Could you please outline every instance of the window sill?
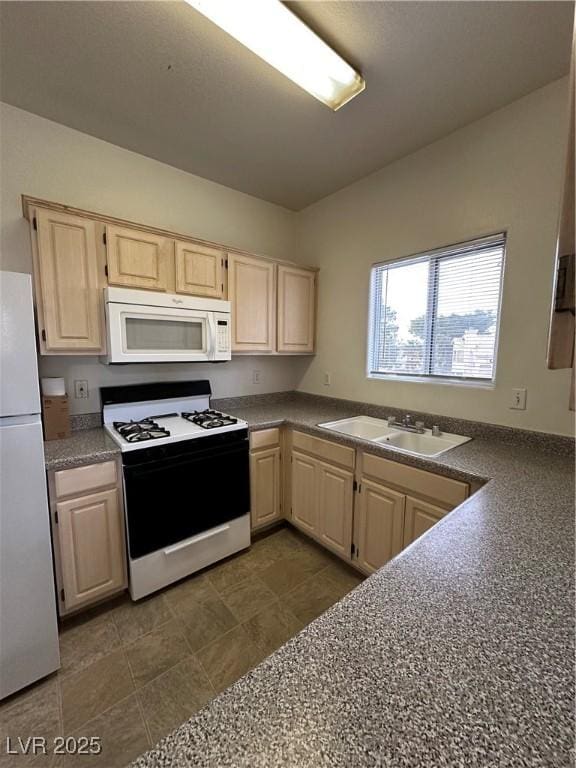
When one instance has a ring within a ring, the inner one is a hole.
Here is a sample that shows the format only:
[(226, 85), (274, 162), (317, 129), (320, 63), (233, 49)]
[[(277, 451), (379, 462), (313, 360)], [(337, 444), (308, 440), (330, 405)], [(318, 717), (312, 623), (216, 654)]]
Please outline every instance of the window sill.
[(447, 378), (420, 376), (409, 376), (390, 374), (382, 374), (368, 373), (367, 380), (409, 383), (429, 384), (447, 386), (457, 386), (469, 389), (478, 389), (491, 390), (495, 389), (495, 380), (489, 381), (453, 378)]

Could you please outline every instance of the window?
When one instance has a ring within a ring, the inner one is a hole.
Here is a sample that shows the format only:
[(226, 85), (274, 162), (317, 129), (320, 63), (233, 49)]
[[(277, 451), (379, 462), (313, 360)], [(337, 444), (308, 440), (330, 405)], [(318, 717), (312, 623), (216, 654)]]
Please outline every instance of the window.
[(500, 234), (440, 249), (396, 262), (378, 264), (372, 267), (368, 364), (368, 375), (372, 377), (390, 376), (481, 381), (490, 381), (494, 379), (505, 243), (505, 234)]

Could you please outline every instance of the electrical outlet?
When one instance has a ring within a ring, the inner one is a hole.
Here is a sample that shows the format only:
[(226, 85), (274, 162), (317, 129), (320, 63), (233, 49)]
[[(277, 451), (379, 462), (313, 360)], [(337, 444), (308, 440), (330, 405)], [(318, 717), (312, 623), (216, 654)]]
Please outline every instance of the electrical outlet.
[(526, 410), (526, 404), (527, 392), (526, 388), (513, 388), (512, 391), (512, 396), (510, 406), (511, 409)]
[(331, 386), (331, 373), (326, 371), (327, 372), (324, 372), (323, 382), (324, 386)]
[(261, 374), (260, 370), (256, 369), (254, 369), (252, 373), (252, 380), (254, 384), (259, 384), (261, 381)]
[(88, 384), (87, 380), (75, 380), (74, 383), (75, 399), (88, 399), (89, 395), (89, 391)]

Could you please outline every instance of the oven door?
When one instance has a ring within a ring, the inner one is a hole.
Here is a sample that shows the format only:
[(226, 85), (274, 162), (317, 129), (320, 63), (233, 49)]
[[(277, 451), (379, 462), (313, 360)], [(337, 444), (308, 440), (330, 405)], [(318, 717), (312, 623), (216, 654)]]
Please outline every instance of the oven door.
[(213, 313), (208, 311), (149, 306), (141, 307), (111, 302), (106, 304), (108, 336), (108, 349), (107, 362), (114, 363), (157, 362), (196, 362), (213, 360), (215, 352), (215, 334)]
[[(249, 446), (247, 437), (225, 444), (214, 438), (204, 437), (170, 446), (173, 451), (180, 445), (183, 453), (138, 463), (138, 455), (146, 450), (129, 452), (125, 458), (132, 463), (124, 466), (124, 475), (129, 554), (133, 560), (170, 546), (227, 522), (247, 514), (250, 508), (249, 469)], [(191, 442), (202, 446), (190, 446)]]

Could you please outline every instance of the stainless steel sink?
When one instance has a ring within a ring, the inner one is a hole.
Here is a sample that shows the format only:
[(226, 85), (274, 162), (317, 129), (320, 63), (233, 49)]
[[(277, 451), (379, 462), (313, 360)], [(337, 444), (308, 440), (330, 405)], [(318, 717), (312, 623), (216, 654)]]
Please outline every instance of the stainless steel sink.
[(472, 438), (444, 432), (433, 436), (430, 428), (421, 433), (400, 430), (397, 426), (392, 427), (384, 420), (366, 416), (359, 416), (332, 422), (319, 424), (319, 426), (334, 431), (392, 447), (399, 451), (413, 455), (434, 457), (467, 442)]

